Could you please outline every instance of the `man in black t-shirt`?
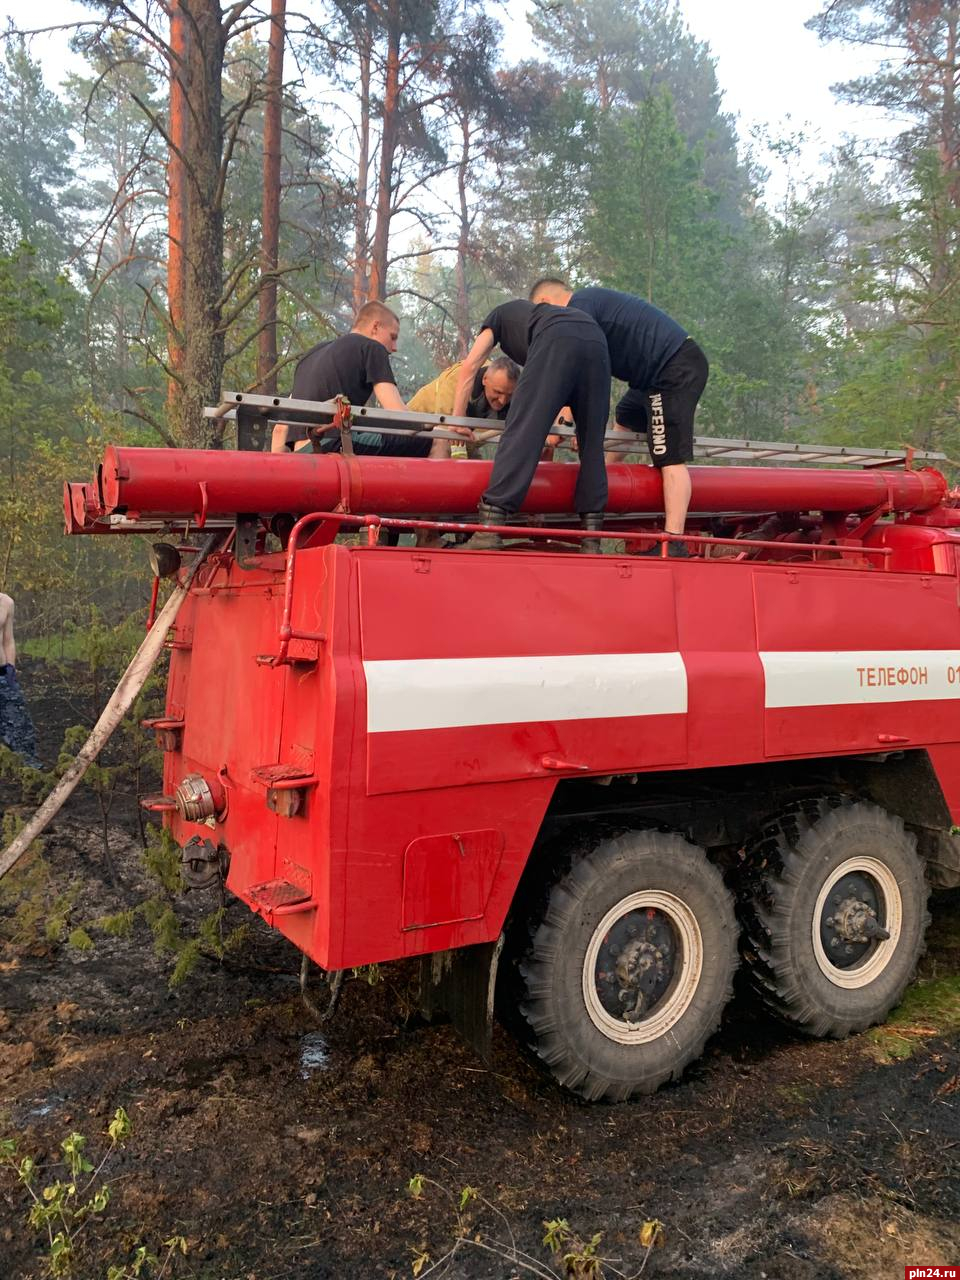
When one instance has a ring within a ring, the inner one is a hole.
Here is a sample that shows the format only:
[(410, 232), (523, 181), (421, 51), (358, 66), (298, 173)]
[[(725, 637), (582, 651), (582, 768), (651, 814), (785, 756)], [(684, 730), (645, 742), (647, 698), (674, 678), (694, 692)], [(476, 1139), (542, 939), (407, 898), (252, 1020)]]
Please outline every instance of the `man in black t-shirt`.
[[(609, 289), (589, 288), (574, 291), (562, 280), (544, 277), (531, 288), (530, 300), (575, 308), (591, 316), (604, 332), (609, 350), (613, 376), (628, 383), (628, 389), (617, 405), (615, 417), (619, 429), (646, 432), (652, 463), (662, 471), (666, 532), (683, 534), (691, 487), (687, 463), (693, 456), (693, 417), (708, 378), (708, 361), (697, 343), (671, 317), (639, 297)], [(685, 557), (688, 553), (684, 542), (670, 542), (669, 555)], [(659, 547), (653, 547), (650, 553), (659, 555)]]
[[(339, 394), (345, 396), (352, 406), (364, 406), (374, 393), (383, 409), (405, 411), (407, 407), (398, 392), (389, 357), (397, 349), (399, 318), (381, 302), (369, 302), (359, 309), (352, 331), (338, 338), (320, 343), (306, 353), (296, 367), (292, 395), (295, 399), (327, 401)], [(378, 432), (359, 432), (352, 435), (354, 454), (426, 457), (441, 444), (426, 437), (383, 435)], [(304, 447), (310, 439), (307, 424), (279, 424), (274, 428), (271, 449), (276, 452)], [(320, 452), (334, 452), (342, 449), (339, 432), (329, 431), (320, 437)]]
[[(478, 337), (461, 366), (453, 415), (463, 416), (476, 373), (495, 345), (523, 368), (511, 400), (488, 487), (479, 504), (479, 522), (483, 525), (504, 525), (508, 516), (520, 509), (532, 481), (549, 431), (561, 409), (569, 405), (574, 416), (579, 452), (579, 469), (574, 502), (584, 528), (600, 529), (607, 496), (607, 488), (603, 446), (609, 403), (610, 360), (604, 336), (598, 325), (584, 314), (562, 307), (514, 299), (492, 310), (482, 323)], [(475, 534), (465, 546), (475, 549), (497, 548), (502, 543), (499, 533), (483, 532)], [(584, 539), (581, 550), (599, 552), (600, 539)]]

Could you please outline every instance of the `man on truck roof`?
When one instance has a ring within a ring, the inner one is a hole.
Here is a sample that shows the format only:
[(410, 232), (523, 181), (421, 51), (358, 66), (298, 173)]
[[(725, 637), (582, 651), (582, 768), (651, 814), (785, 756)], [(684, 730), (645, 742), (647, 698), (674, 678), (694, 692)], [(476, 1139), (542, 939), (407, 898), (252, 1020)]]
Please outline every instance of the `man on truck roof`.
[[(615, 419), (617, 429), (645, 432), (653, 465), (662, 471), (666, 532), (682, 536), (692, 487), (687, 464), (693, 456), (693, 424), (696, 407), (708, 379), (708, 362), (700, 347), (675, 320), (641, 298), (610, 289), (592, 287), (573, 291), (565, 281), (548, 276), (536, 282), (529, 293), (532, 301), (579, 309), (594, 318), (607, 339), (613, 376), (628, 383), (628, 390), (616, 406)], [(669, 543), (669, 555), (684, 557), (688, 555), (685, 543), (676, 541)], [(645, 554), (660, 554), (658, 545)]]
[[(609, 404), (610, 360), (603, 332), (592, 318), (574, 309), (517, 299), (494, 308), (481, 324), (478, 337), (462, 363), (454, 406), (454, 417), (464, 414), (475, 375), (495, 345), (523, 368), (508, 411), (488, 487), (479, 502), (479, 524), (488, 526), (505, 524), (508, 516), (520, 509), (532, 481), (550, 429), (561, 409), (568, 405), (574, 415), (579, 452), (579, 471), (574, 500), (584, 528), (599, 530), (608, 494), (603, 447)], [(499, 534), (491, 531), (476, 533), (465, 545), (472, 549), (493, 549), (503, 544)], [(584, 539), (582, 549), (590, 553), (600, 551), (599, 538)]]
[[(292, 397), (301, 400), (326, 401), (342, 394), (352, 405), (364, 406), (373, 393), (384, 409), (404, 412), (406, 406), (398, 391), (389, 356), (397, 349), (400, 321), (396, 314), (381, 302), (371, 300), (359, 309), (350, 333), (317, 344), (301, 358), (295, 370)], [(354, 452), (359, 455), (383, 455), (413, 457), (449, 457), (449, 442), (422, 436), (385, 435), (372, 431), (354, 433), (352, 439)], [(278, 452), (306, 447), (311, 437), (307, 423), (278, 423), (273, 430), (270, 450)], [(338, 431), (329, 431), (320, 437), (320, 453), (341, 451), (341, 440)]]
[[(477, 372), (470, 392), (465, 416), (504, 421), (521, 372), (517, 364), (507, 356), (501, 355), (483, 365)], [(444, 370), (433, 380), (419, 389), (408, 402), (408, 410), (426, 413), (452, 415), (463, 362), (457, 362)]]

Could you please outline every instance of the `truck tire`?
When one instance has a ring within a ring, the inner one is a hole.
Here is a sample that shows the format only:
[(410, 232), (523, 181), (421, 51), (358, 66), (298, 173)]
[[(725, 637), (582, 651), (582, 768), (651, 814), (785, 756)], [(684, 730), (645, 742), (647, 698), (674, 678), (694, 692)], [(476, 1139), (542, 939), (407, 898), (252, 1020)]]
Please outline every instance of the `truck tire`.
[(730, 996), (736, 964), (736, 920), (732, 897), (704, 852), (677, 834), (632, 830), (580, 847), (554, 875), (525, 926), (525, 943), (517, 969), (519, 1006), (528, 1043), (560, 1084), (588, 1100), (621, 1101), (638, 1094), (651, 1093), (665, 1081), (678, 1078), (717, 1026)]
[(827, 798), (796, 802), (747, 846), (744, 882), (737, 909), (743, 926), (740, 949), (751, 981), (765, 1005), (781, 1019), (814, 1037), (842, 1037), (882, 1021), (900, 1000), (923, 950), (929, 892), (915, 840), (899, 818), (872, 804)]

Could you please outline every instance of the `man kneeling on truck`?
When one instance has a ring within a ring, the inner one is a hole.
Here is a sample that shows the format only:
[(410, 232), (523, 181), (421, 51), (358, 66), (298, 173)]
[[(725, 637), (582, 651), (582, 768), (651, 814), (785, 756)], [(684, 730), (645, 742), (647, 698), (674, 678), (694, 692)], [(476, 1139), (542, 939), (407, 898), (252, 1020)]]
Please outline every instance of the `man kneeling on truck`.
[[(407, 407), (398, 391), (389, 356), (397, 350), (400, 321), (396, 314), (380, 302), (372, 301), (360, 308), (351, 331), (341, 337), (319, 343), (305, 354), (296, 367), (292, 395), (297, 400), (328, 401), (342, 394), (352, 405), (365, 406), (373, 393), (383, 409), (405, 412)], [(353, 432), (352, 443), (354, 454), (361, 455), (449, 458), (449, 442), (424, 436), (385, 435), (379, 432)], [(273, 430), (271, 452), (307, 448), (313, 438), (308, 424), (278, 423)], [(340, 432), (330, 430), (320, 435), (320, 453), (341, 451)]]
[[(499, 356), (483, 365), (476, 375), (470, 392), (465, 417), (504, 421), (521, 372), (517, 364), (507, 356)], [(452, 415), (463, 362), (457, 362), (444, 370), (433, 380), (419, 389), (410, 399), (407, 407), (411, 411), (433, 414)]]

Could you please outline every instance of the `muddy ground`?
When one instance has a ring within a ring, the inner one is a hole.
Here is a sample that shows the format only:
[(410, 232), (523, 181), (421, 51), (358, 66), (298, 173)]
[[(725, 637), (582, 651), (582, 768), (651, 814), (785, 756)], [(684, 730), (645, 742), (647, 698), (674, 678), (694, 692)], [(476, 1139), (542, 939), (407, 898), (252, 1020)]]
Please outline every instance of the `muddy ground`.
[[(427, 1026), (411, 1011), (409, 974), (401, 968), (346, 982), (336, 1017), (320, 1030), (298, 997), (299, 955), (234, 903), (222, 926), (251, 925), (240, 946), (219, 960), (209, 950), (179, 987), (169, 987), (174, 954), (156, 952), (158, 926), (137, 913), (128, 937), (107, 934), (96, 922), (164, 893), (145, 870), (130, 802), (117, 807), (109, 833), (122, 888), (111, 887), (103, 862), (96, 808), (82, 794), (60, 818), (44, 846), (44, 874), (28, 868), (20, 883), (32, 910), (7, 898), (0, 923), (0, 1137), (16, 1137), (20, 1152), (52, 1163), (66, 1134), (80, 1131), (96, 1158), (106, 1151), (105, 1127), (119, 1105), (130, 1114), (133, 1132), (103, 1167), (113, 1200), (84, 1230), (75, 1274), (90, 1280), (131, 1262), (140, 1243), (164, 1259), (163, 1240), (183, 1235), (188, 1251), (170, 1258), (162, 1274), (210, 1280), (270, 1280), (444, 1275), (471, 1279), (563, 1275), (563, 1262), (542, 1245), (545, 1221), (563, 1217), (584, 1243), (598, 1232), (602, 1270), (570, 1274), (763, 1280), (894, 1280), (907, 1265), (960, 1265), (960, 995), (948, 976), (960, 973), (960, 893), (937, 899), (921, 980), (895, 1026), (838, 1043), (811, 1043), (773, 1025), (741, 993), (702, 1060), (677, 1084), (648, 1099), (616, 1107), (580, 1105), (540, 1076), (503, 1032), (497, 1035), (493, 1065), (485, 1068), (446, 1026)], [(46, 1274), (43, 1238), (27, 1224), (28, 1197), (10, 1168), (0, 1170), (0, 1278), (21, 1280)], [(63, 682), (36, 663), (24, 677), (41, 732), (41, 752), (49, 761), (72, 711)], [(194, 894), (181, 913), (181, 938), (191, 938), (217, 899)], [(662, 1224), (662, 1244), (648, 1249), (640, 1236), (654, 1219)], [(76, 928), (83, 927), (94, 946), (70, 945)], [(476, 1189), (459, 1220), (456, 1212), (465, 1187)], [(419, 1197), (408, 1190), (415, 1174), (424, 1176)], [(0, 804), (18, 802), (7, 783)]]

